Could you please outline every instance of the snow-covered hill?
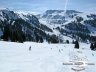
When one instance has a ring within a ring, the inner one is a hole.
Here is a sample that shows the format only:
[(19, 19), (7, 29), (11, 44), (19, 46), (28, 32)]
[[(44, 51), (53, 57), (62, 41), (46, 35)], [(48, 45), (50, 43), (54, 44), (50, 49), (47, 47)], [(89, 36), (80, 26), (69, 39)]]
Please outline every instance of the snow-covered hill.
[[(80, 43), (80, 49), (74, 49), (74, 44), (56, 44), (40, 43), (26, 42), (22, 43), (18, 43), (8, 42), (0, 41), (0, 72), (76, 72), (73, 70), (82, 70), (79, 72), (96, 72), (96, 53), (95, 51), (91, 51), (89, 47), (91, 46), (88, 44)], [(80, 65), (64, 65), (68, 63), (74, 64), (75, 63), (76, 63), (79, 62), (84, 63)], [(88, 63), (93, 63), (93, 65), (88, 65)], [(31, 50), (29, 51), (30, 46), (31, 46)]]

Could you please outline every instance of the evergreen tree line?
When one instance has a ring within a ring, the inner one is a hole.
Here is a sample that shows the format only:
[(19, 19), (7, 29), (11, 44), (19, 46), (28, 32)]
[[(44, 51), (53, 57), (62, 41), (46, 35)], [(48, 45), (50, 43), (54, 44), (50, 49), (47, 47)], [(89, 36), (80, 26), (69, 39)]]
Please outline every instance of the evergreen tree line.
[[(28, 41), (39, 42), (41, 43), (45, 41), (44, 40), (48, 41), (48, 43), (59, 43), (59, 38), (55, 35), (50, 35), (45, 33), (45, 31), (37, 27), (35, 27), (27, 22), (25, 22), (25, 21), (21, 19), (18, 19), (14, 21), (14, 24), (13, 21), (10, 21), (10, 23), (7, 21), (2, 22), (2, 24), (0, 24), (0, 25), (4, 25), (2, 27), (3, 31), (2, 29), (3, 33), (3, 36), (2, 34), (1, 39), (3, 39), (5, 41), (20, 42)], [(49, 30), (48, 27), (47, 29)]]
[(0, 37), (5, 41), (9, 41), (9, 40), (13, 42), (22, 42), (26, 40), (24, 32), (20, 29), (16, 27), (12, 26), (9, 24), (5, 25), (4, 28), (3, 35)]
[(53, 34), (54, 35), (50, 35), (48, 38), (48, 43), (59, 43), (59, 40), (58, 36), (57, 36)]
[(73, 39), (77, 39), (77, 37), (79, 41), (85, 42), (89, 41), (90, 42), (96, 42), (96, 36), (93, 36), (89, 34), (91, 33), (87, 33), (83, 31), (84, 32), (76, 31), (68, 31), (64, 29), (61, 28), (61, 30), (58, 26), (58, 28), (55, 28), (59, 30), (62, 35), (70, 37)]
[[(3, 39), (4, 41), (12, 41), (13, 42), (35, 41), (35, 42), (43, 42), (43, 39), (42, 36), (40, 36), (34, 32), (34, 35), (33, 36), (31, 31), (33, 31), (33, 28), (35, 31), (37, 31), (42, 34), (42, 32), (36, 29), (37, 29), (30, 26), (30, 24), (21, 19), (17, 19), (17, 20), (15, 20), (14, 24), (12, 25), (12, 23), (4, 22), (4, 26), (3, 27), (4, 29), (3, 29), (3, 35), (1, 36), (1, 39)], [(25, 26), (25, 25), (27, 25)], [(6, 23), (6, 24), (5, 24)], [(25, 27), (26, 27), (26, 28)], [(34, 36), (34, 37), (33, 37)]]
[(96, 19), (91, 19), (93, 20), (85, 20), (84, 23), (87, 24), (92, 25), (90, 26), (96, 27)]

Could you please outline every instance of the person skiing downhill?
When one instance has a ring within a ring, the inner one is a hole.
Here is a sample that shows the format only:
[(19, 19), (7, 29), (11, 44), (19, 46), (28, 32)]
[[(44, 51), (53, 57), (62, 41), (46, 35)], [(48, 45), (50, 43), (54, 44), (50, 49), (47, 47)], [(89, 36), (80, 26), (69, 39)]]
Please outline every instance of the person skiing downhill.
[(29, 48), (29, 51), (31, 51), (31, 45)]

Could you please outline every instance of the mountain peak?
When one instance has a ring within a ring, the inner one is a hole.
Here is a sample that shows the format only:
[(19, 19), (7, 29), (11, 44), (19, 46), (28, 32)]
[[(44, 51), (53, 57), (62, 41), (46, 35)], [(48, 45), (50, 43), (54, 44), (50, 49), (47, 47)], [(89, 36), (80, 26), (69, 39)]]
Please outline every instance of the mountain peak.
[(0, 8), (0, 10), (3, 10), (6, 11), (4, 10), (9, 11), (11, 10), (8, 8)]

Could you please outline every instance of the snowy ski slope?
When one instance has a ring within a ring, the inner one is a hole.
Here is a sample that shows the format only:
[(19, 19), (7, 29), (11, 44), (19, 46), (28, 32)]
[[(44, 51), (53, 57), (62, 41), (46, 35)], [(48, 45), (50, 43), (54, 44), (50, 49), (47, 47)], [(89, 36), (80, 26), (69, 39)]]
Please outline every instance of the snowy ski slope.
[[(64, 63), (71, 63), (69, 62), (73, 63), (78, 61), (82, 61), (84, 63), (94, 63), (94, 65), (87, 65), (85, 64), (80, 67), (84, 69), (81, 71), (77, 71), (80, 72), (96, 72), (96, 64), (95, 66), (96, 62), (96, 53), (95, 51), (91, 51), (89, 47), (91, 46), (88, 44), (80, 43), (80, 48), (79, 50), (75, 49), (74, 48), (74, 44), (55, 44), (39, 43), (28, 42), (20, 43), (8, 42), (0, 41), (0, 72), (77, 72), (73, 70), (77, 68), (79, 68), (74, 65), (64, 65)], [(31, 51), (29, 51), (29, 47), (31, 46)]]

